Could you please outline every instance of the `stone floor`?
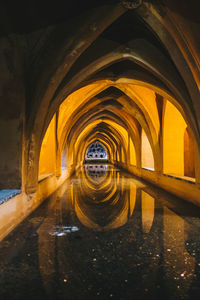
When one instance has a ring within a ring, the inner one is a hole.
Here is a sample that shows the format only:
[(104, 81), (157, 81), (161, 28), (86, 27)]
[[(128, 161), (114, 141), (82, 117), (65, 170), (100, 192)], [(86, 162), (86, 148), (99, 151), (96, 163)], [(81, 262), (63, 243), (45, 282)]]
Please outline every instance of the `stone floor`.
[(192, 300), (200, 298), (200, 209), (168, 194), (110, 166), (87, 166), (68, 181), (10, 234), (0, 245), (0, 299), (6, 300), (25, 299), (63, 299), (67, 300), (104, 299), (146, 299), (150, 300), (161, 299), (188, 299)]

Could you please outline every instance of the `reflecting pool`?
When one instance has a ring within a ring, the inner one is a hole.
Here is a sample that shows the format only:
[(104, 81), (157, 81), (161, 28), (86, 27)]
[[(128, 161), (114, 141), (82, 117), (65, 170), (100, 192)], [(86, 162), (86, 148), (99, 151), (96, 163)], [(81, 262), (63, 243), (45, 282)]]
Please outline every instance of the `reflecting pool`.
[(173, 196), (109, 165), (87, 165), (68, 181), (10, 234), (0, 245), (0, 299), (63, 299), (67, 300), (104, 299), (153, 299), (200, 299), (200, 209)]

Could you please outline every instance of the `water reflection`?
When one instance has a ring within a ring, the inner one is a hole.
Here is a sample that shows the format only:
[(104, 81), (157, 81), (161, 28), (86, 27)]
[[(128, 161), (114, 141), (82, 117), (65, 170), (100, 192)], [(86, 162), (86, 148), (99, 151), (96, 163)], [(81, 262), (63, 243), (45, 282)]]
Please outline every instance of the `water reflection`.
[[(111, 230), (112, 229), (117, 228), (125, 224), (133, 211), (133, 207), (132, 202), (135, 202), (136, 193), (133, 193), (130, 199), (130, 191), (123, 179), (119, 177), (119, 171), (111, 169), (105, 165), (86, 165), (82, 171), (81, 178), (83, 178), (78, 184), (78, 190), (75, 182), (72, 187), (73, 191), (73, 196), (74, 210), (79, 221), (85, 226), (94, 230), (101, 231)], [(132, 186), (134, 186), (136, 192), (136, 185), (132, 179)]]
[(143, 191), (141, 192), (141, 196), (142, 214), (142, 224), (143, 232), (145, 233), (149, 233), (151, 229), (153, 223), (154, 217), (154, 211), (155, 203), (155, 199), (147, 193)]
[(107, 165), (105, 164), (97, 165), (99, 164), (86, 164), (85, 167), (86, 171), (90, 178), (97, 180), (98, 180), (105, 176), (106, 174), (107, 169)]
[(36, 211), (8, 238), (0, 244), (0, 295), (2, 299), (74, 299), (160, 299), (199, 299), (200, 234), (199, 210), (189, 205), (179, 202), (171, 196), (161, 192), (110, 166), (93, 165), (91, 169), (88, 164), (73, 178), (64, 185), (45, 203)]

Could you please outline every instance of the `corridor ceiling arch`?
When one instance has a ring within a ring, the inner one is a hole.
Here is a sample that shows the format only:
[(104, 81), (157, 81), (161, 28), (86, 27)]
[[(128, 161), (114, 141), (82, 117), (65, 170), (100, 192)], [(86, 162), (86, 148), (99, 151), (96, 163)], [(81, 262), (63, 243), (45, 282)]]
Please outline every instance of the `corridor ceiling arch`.
[[(72, 165), (79, 163), (84, 160), (83, 155), (78, 158), (76, 154), (76, 149), (80, 149), (79, 144), (85, 143), (91, 134), (97, 131), (106, 130), (101, 126), (104, 123), (112, 127), (116, 127), (118, 132), (124, 132), (119, 140), (122, 148), (121, 154), (117, 154), (118, 161), (122, 154), (121, 158), (125, 163), (130, 155), (126, 153), (128, 147), (127, 138), (124, 140), (126, 130), (132, 139), (134, 145), (139, 145), (135, 147), (137, 163), (140, 159), (141, 154), (138, 154), (141, 150), (140, 140), (136, 138), (135, 132), (140, 131), (143, 127), (151, 146), (154, 159), (154, 165), (156, 171), (162, 170), (162, 164), (161, 150), (158, 142), (162, 126), (161, 122), (164, 117), (164, 111), (167, 99), (164, 99), (152, 90), (144, 86), (145, 84), (136, 85), (130, 80), (128, 84), (122, 79), (117, 85), (107, 81), (106, 82), (100, 81), (100, 93), (93, 89), (94, 85), (98, 88), (98, 82), (82, 88), (77, 91), (64, 101), (57, 114), (57, 134), (61, 139), (58, 143), (58, 155), (57, 168), (59, 168), (61, 154), (63, 150), (63, 146), (67, 144), (67, 154), (74, 152), (70, 159), (68, 156), (67, 160)], [(86, 97), (81, 97), (81, 90)], [(73, 103), (75, 103), (75, 107), (73, 112)], [(60, 128), (63, 132), (59, 133)], [(61, 122), (58, 116), (61, 116)], [(140, 166), (140, 162), (136, 165)], [(58, 170), (55, 174), (59, 174)], [(86, 134), (84, 135), (84, 130)]]
[[(59, 121), (60, 108), (67, 98), (69, 102), (66, 106), (70, 105), (69, 97), (82, 88), (87, 87), (89, 82), (94, 84), (98, 76), (103, 76), (102, 87), (99, 80), (96, 81), (97, 89), (93, 95), (94, 99), (100, 92), (110, 87), (114, 87), (123, 92), (127, 98), (127, 102), (122, 109), (125, 113), (132, 111), (132, 117), (138, 119), (133, 121), (139, 133), (144, 128), (151, 146), (155, 160), (155, 170), (162, 172), (162, 157), (159, 138), (162, 130), (159, 126), (162, 118), (162, 106), (158, 102), (158, 97), (151, 102), (154, 106), (153, 112), (149, 110), (148, 101), (144, 101), (145, 97), (137, 97), (135, 93), (130, 92), (131, 80), (137, 81), (138, 85), (152, 89), (152, 95), (157, 90), (159, 95), (163, 97), (164, 101), (173, 101), (186, 117), (188, 123), (195, 138), (195, 144), (199, 139), (199, 125), (196, 116), (197, 112), (193, 111), (191, 103), (195, 101), (190, 89), (194, 78), (188, 73), (191, 85), (186, 84), (184, 71), (176, 61), (187, 60), (182, 47), (176, 41), (173, 48), (176, 53), (176, 58), (171, 53), (166, 45), (167, 41), (160, 37), (160, 33), (155, 30), (150, 30), (152, 19), (159, 24), (161, 15), (156, 4), (149, 4), (143, 3), (136, 11), (128, 11), (119, 4), (115, 4), (101, 7), (102, 11), (101, 18), (95, 8), (93, 17), (89, 18), (80, 32), (76, 29), (73, 36), (67, 35), (62, 37), (62, 33), (66, 32), (67, 25), (60, 26), (59, 40), (54, 49), (50, 49), (45, 53), (46, 57), (37, 55), (35, 61), (41, 66), (40, 59), (44, 59), (38, 78), (33, 74), (35, 84), (33, 96), (34, 104), (32, 117), (28, 119), (29, 124), (27, 127), (31, 137), (25, 146), (25, 160), (34, 162), (32, 164), (24, 162), (27, 187), (30, 183), (30, 191), (36, 184), (39, 156), (42, 141), (51, 119), (55, 113)], [(44, 44), (46, 46), (55, 39), (55, 33), (58, 33), (58, 28), (53, 28)], [(56, 136), (56, 150), (58, 158), (61, 152), (65, 144), (64, 141), (60, 149), (60, 136)], [(77, 117), (81, 115), (80, 104), (81, 98), (76, 104), (78, 111), (72, 109), (68, 116), (73, 114)], [(67, 136), (64, 125), (69, 129), (67, 122), (61, 122), (63, 131), (58, 130), (58, 135)], [(129, 61), (133, 70), (116, 69)], [(141, 147), (140, 143), (132, 135), (132, 140), (137, 149)], [(124, 35), (116, 35), (117, 29), (125, 28)], [(132, 106), (128, 106), (129, 97), (135, 107), (135, 114)], [(56, 164), (56, 174), (59, 174), (59, 158)], [(87, 94), (88, 102), (92, 99), (92, 90), (91, 94)], [(171, 39), (176, 38), (170, 28)], [(164, 29), (162, 24), (162, 32), (169, 30), (169, 26)], [(134, 32), (127, 30), (130, 24), (130, 28), (135, 28)], [(84, 109), (90, 111), (89, 102)], [(50, 60), (54, 56), (54, 63), (49, 65)], [(96, 28), (93, 24), (94, 17), (96, 17)], [(149, 11), (150, 21), (145, 17)], [(83, 13), (81, 17), (84, 19), (87, 16)], [(195, 151), (199, 152), (198, 144)], [(124, 79), (130, 80), (126, 84)], [(174, 23), (174, 32), (177, 27)], [(56, 126), (61, 126), (57, 121)], [(99, 24), (103, 25), (100, 30)], [(122, 104), (118, 99), (118, 103)]]
[[(112, 142), (114, 136), (115, 141), (117, 138), (117, 142), (116, 146), (118, 145), (122, 147), (122, 150), (125, 156), (126, 156), (126, 148), (125, 146), (127, 142), (126, 141), (121, 133), (111, 124), (107, 124), (107, 122), (102, 122), (101, 120), (97, 120), (97, 121), (92, 123), (86, 127), (85, 131), (81, 133), (76, 141), (76, 149), (80, 149), (81, 145), (84, 146), (84, 140), (87, 146), (87, 141), (92, 134), (94, 134), (94, 137), (98, 132), (102, 132), (108, 136), (111, 140)], [(82, 152), (82, 158), (80, 162), (84, 160), (84, 152)], [(78, 150), (78, 152), (81, 156), (81, 154)]]

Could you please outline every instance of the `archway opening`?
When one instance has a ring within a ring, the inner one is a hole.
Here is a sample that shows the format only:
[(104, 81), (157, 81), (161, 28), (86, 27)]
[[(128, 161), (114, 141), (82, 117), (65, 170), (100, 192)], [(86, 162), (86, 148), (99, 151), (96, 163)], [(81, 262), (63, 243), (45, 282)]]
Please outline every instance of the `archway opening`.
[(108, 156), (107, 152), (105, 148), (102, 144), (97, 141), (95, 141), (89, 146), (86, 152), (85, 158), (85, 162), (96, 162), (98, 161), (103, 162), (107, 162), (108, 160)]
[(164, 174), (168, 174), (177, 177), (188, 177), (195, 178), (195, 148), (194, 139), (188, 129), (187, 123), (181, 114), (173, 104), (168, 101), (166, 103), (164, 118), (163, 141), (163, 170)]

